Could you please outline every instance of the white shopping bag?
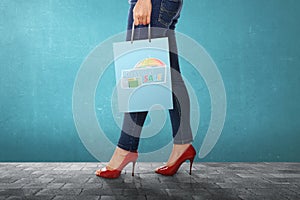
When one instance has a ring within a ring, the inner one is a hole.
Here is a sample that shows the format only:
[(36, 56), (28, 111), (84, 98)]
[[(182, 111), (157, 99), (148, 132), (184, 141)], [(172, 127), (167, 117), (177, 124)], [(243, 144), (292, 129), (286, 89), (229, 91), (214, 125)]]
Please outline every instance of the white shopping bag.
[(169, 50), (168, 39), (167, 37), (151, 39), (150, 25), (148, 31), (148, 39), (144, 40), (139, 40), (133, 41), (134, 29), (133, 25), (131, 41), (113, 43), (115, 70), (119, 112), (133, 112), (148, 111), (151, 109), (172, 109), (173, 107), (171, 80)]

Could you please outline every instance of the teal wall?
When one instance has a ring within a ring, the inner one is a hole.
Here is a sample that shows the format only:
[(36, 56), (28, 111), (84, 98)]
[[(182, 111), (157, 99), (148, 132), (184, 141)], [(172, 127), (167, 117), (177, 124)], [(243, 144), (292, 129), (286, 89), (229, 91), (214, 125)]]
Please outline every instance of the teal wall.
[[(75, 127), (72, 112), (72, 91), (77, 72), (85, 58), (97, 45), (111, 36), (125, 30), (128, 5), (127, 0), (89, 0), (85, 1), (73, 0), (0, 0), (0, 89), (1, 100), (0, 109), (0, 161), (96, 161), (85, 148), (80, 140)], [(227, 95), (227, 116), (222, 134), (214, 149), (203, 161), (300, 161), (300, 86), (300, 41), (299, 36), (300, 0), (186, 0), (177, 30), (193, 38), (205, 48), (217, 65), (223, 78)], [(205, 88), (195, 86), (194, 89), (201, 100), (201, 120), (199, 132), (194, 144), (199, 149), (209, 122), (209, 100), (209, 95)], [(181, 59), (183, 75), (196, 86), (200, 79), (193, 77), (194, 71), (185, 61)], [(112, 121), (99, 116), (100, 120), (113, 134), (109, 137), (113, 142), (117, 141), (119, 130)], [(145, 151), (153, 145), (146, 141), (141, 142), (141, 151)], [(163, 133), (167, 138), (171, 136), (169, 122)], [(107, 88), (99, 88), (109, 94), (114, 83), (113, 80)], [(110, 67), (107, 74), (113, 76), (113, 68)], [(97, 103), (110, 105), (110, 101), (102, 101)], [(168, 158), (157, 158), (157, 161), (163, 161)], [(103, 148), (99, 140), (99, 148)], [(109, 116), (111, 113), (101, 113)], [(160, 145), (159, 141), (154, 145)]]

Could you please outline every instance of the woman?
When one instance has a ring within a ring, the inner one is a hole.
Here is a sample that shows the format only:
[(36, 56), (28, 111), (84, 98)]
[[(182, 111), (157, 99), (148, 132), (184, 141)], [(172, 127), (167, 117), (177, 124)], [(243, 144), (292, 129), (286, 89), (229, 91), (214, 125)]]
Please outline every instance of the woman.
[[(169, 111), (172, 125), (173, 139), (173, 148), (168, 161), (164, 166), (160, 167), (155, 170), (156, 173), (169, 176), (175, 174), (183, 162), (190, 159), (190, 175), (192, 165), (196, 152), (191, 143), (193, 139), (190, 126), (190, 105), (187, 90), (180, 73), (174, 29), (179, 17), (182, 6), (183, 0), (129, 0), (130, 6), (128, 21), (128, 29), (127, 40), (130, 39), (132, 25), (138, 26), (140, 33), (135, 35), (137, 39), (143, 39), (147, 37), (147, 33), (142, 28), (150, 24), (153, 30), (152, 33), (156, 37), (160, 37), (167, 36), (169, 40), (172, 85), (173, 97), (173, 109)], [(132, 175), (134, 175), (134, 168), (138, 155), (137, 151), (142, 128), (148, 112), (136, 112), (134, 113), (125, 113), (121, 135), (117, 146), (111, 159), (106, 167), (96, 171), (96, 175), (105, 178), (116, 178), (120, 176), (122, 170), (128, 163), (132, 162), (133, 166)]]

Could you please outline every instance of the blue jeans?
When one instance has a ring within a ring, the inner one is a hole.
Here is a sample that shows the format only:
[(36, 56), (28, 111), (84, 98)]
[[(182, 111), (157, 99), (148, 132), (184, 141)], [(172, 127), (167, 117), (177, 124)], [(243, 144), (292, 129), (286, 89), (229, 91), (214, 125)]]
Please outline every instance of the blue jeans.
[[(152, 38), (159, 37), (168, 37), (169, 43), (172, 86), (173, 98), (173, 109), (169, 110), (172, 127), (173, 139), (173, 144), (184, 144), (192, 142), (193, 138), (190, 125), (190, 105), (188, 93), (184, 82), (181, 76), (178, 59), (176, 40), (174, 30), (179, 18), (183, 0), (152, 0), (151, 27), (153, 27)], [(128, 151), (136, 151), (138, 148), (141, 131), (148, 112), (133, 112), (129, 113), (125, 113), (123, 123), (121, 134), (117, 146)], [(131, 30), (133, 23), (133, 9), (137, 0), (129, 0), (130, 6), (128, 19), (127, 36), (126, 40), (130, 40), (131, 34)], [(148, 37), (146, 26), (140, 25), (135, 29), (135, 33), (134, 40), (145, 39)]]

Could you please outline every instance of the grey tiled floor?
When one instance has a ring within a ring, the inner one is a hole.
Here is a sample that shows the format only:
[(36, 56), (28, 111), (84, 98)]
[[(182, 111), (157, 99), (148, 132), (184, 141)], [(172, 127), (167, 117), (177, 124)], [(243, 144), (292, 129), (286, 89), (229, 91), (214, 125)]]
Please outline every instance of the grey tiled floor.
[(0, 163), (0, 199), (52, 199), (56, 200), (61, 199), (169, 199), (268, 199), (276, 200), (295, 199), (300, 199), (300, 163), (194, 163), (193, 167), (192, 176), (188, 174), (189, 163), (184, 163), (176, 175), (169, 177), (156, 174), (152, 171), (163, 163), (137, 163), (134, 177), (131, 176), (131, 163), (126, 167), (119, 179), (112, 180), (99, 178), (94, 175), (95, 170), (105, 165), (105, 163)]

